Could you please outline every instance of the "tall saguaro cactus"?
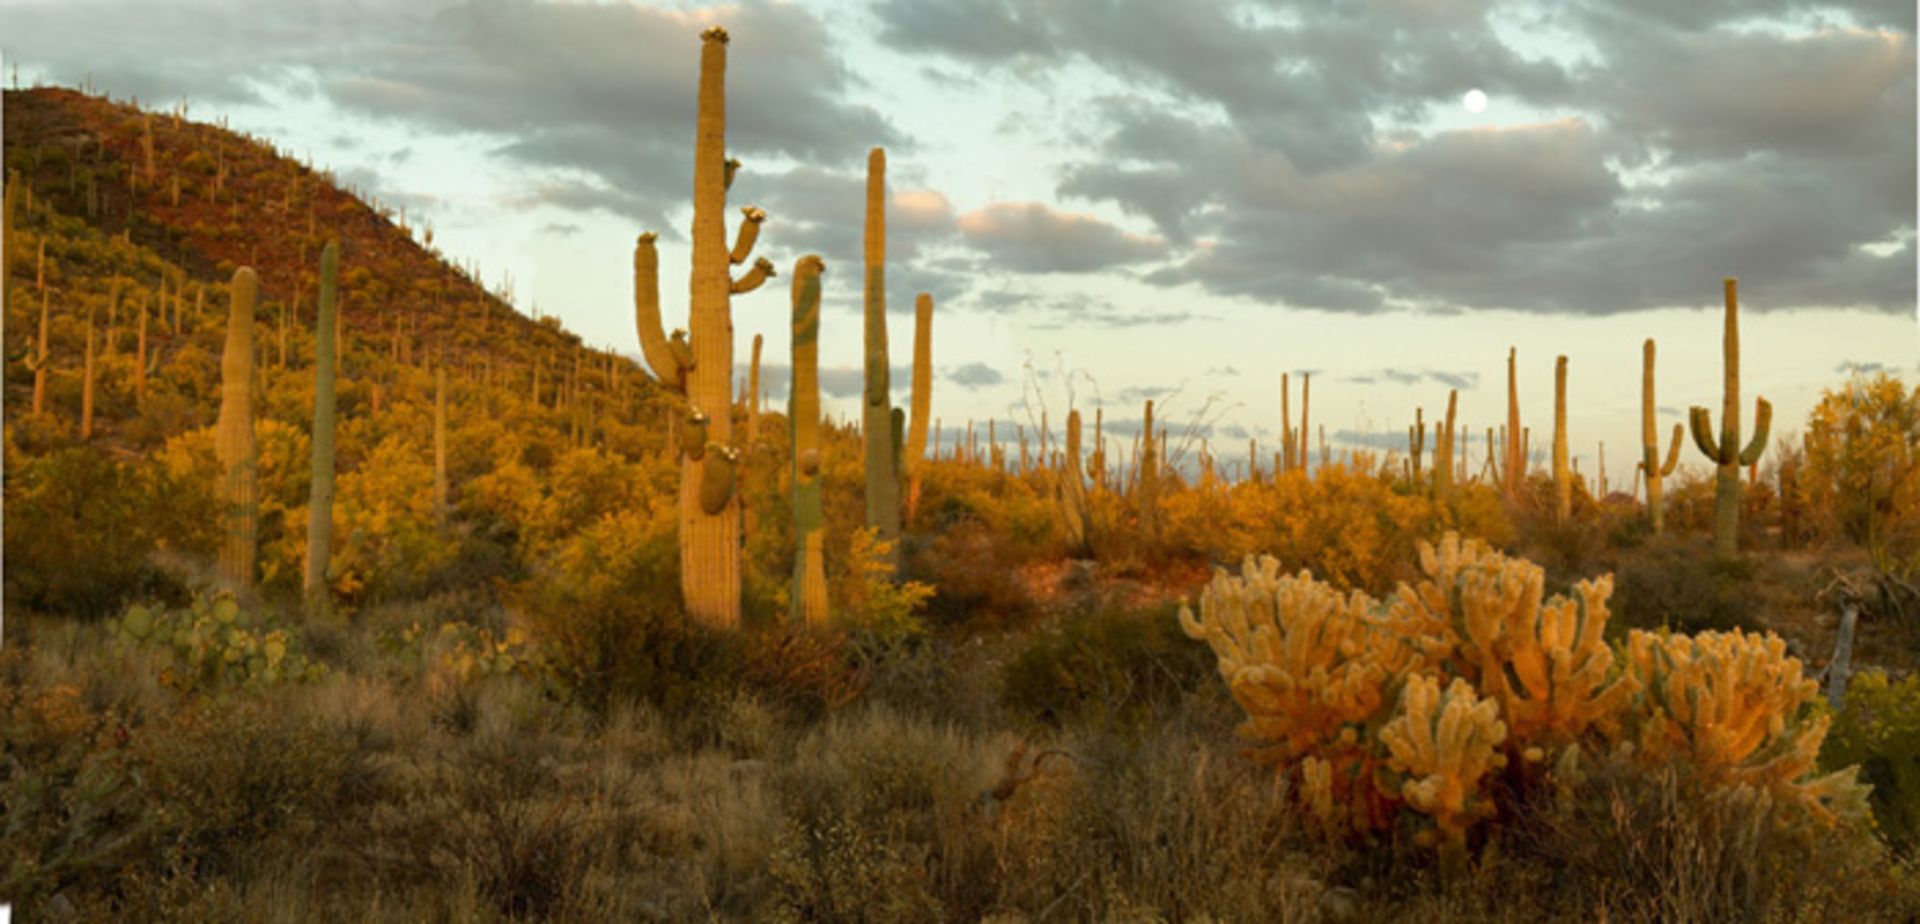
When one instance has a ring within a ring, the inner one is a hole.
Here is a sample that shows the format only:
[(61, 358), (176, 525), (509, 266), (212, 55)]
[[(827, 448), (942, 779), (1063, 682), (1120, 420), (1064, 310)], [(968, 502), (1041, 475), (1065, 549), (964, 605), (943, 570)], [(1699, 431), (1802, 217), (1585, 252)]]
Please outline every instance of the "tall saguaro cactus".
[(751, 292), (775, 275), (773, 264), (761, 256), (740, 279), (732, 279), (730, 267), (747, 261), (766, 213), (748, 206), (732, 247), (727, 247), (726, 192), (739, 163), (725, 157), (725, 77), (728, 34), (718, 26), (703, 31), (698, 91), (698, 128), (696, 133), (689, 331), (665, 334), (659, 309), (657, 253), (652, 232), (639, 235), (634, 256), (636, 326), (645, 359), (662, 385), (686, 399), (687, 437), (680, 445), (679, 545), (682, 593), (689, 615), (722, 629), (737, 627), (740, 619), (740, 521), (733, 484), (739, 453), (732, 441), (731, 400), (734, 347), (730, 297)]
[(1145, 401), (1144, 416), (1139, 457), (1136, 463), (1137, 488), (1139, 505), (1139, 518), (1144, 531), (1150, 540), (1157, 538), (1157, 517), (1158, 457), (1154, 442), (1153, 400)]
[(892, 431), (894, 417), (890, 403), (889, 361), (885, 299), (885, 149), (875, 147), (869, 153), (866, 197), (864, 307), (865, 335), (864, 341), (865, 383), (862, 424), (866, 481), (865, 504), (867, 525), (875, 530), (879, 539), (893, 544), (891, 564), (898, 569), (901, 517), (901, 486), (895, 446), (900, 437)]
[(1058, 489), (1058, 498), (1064, 522), (1067, 544), (1071, 554), (1082, 555), (1087, 552), (1090, 538), (1090, 513), (1081, 460), (1081, 434), (1082, 420), (1079, 410), (1073, 409), (1068, 413), (1064, 467), (1053, 473)]
[(1443, 426), (1436, 433), (1433, 464), (1432, 484), (1435, 497), (1444, 500), (1451, 492), (1455, 476), (1455, 446), (1456, 430), (1457, 390), (1450, 390)]
[(1724, 557), (1734, 556), (1738, 550), (1738, 523), (1741, 494), (1740, 467), (1755, 465), (1764, 451), (1770, 428), (1771, 406), (1765, 398), (1756, 397), (1754, 432), (1750, 441), (1741, 449), (1737, 279), (1729, 277), (1724, 280), (1725, 302), (1723, 344), (1724, 367), (1721, 433), (1717, 441), (1713, 438), (1710, 411), (1698, 405), (1690, 408), (1689, 420), (1694, 441), (1702, 453), (1717, 465), (1714, 541), (1714, 554)]
[(307, 544), (303, 585), (303, 595), (309, 616), (323, 617), (331, 614), (328, 573), (330, 564), (335, 467), (334, 444), (336, 417), (335, 399), (338, 323), (336, 292), (339, 252), (338, 242), (328, 241), (322, 253), (315, 333), (315, 386)]
[(1519, 405), (1517, 379), (1517, 348), (1510, 348), (1507, 364), (1508, 372), (1508, 394), (1507, 425), (1505, 433), (1505, 450), (1502, 463), (1504, 471), (1504, 491), (1510, 503), (1517, 497), (1520, 483), (1524, 480), (1527, 466), (1524, 456), (1523, 437)]
[(1655, 391), (1655, 372), (1656, 346), (1654, 338), (1647, 338), (1643, 346), (1642, 443), (1643, 454), (1640, 469), (1644, 476), (1651, 529), (1657, 535), (1664, 530), (1664, 511), (1663, 480), (1674, 471), (1680, 453), (1683, 425), (1674, 423), (1670, 447), (1664, 465), (1660, 461)]
[(1555, 515), (1557, 522), (1565, 523), (1571, 515), (1571, 480), (1568, 465), (1567, 403), (1566, 396), (1568, 358), (1563, 355), (1556, 359), (1555, 377), (1554, 429), (1552, 447), (1552, 473), (1555, 496)]
[(241, 266), (232, 277), (227, 335), (222, 361), (221, 405), (215, 433), (216, 454), (222, 470), (221, 496), (223, 519), (223, 539), (217, 560), (219, 578), (240, 593), (251, 591), (256, 551), (257, 505), (257, 464), (252, 401), (254, 309), (258, 283), (254, 270)]
[(916, 297), (912, 376), (911, 381), (911, 417), (907, 439), (905, 462), (908, 478), (907, 505), (909, 512), (917, 509), (928, 437), (931, 383), (931, 328), (934, 305), (931, 295), (923, 292)]
[(821, 483), (820, 404), (818, 385), (818, 346), (821, 258), (814, 254), (799, 259), (793, 270), (791, 351), (792, 379), (788, 413), (792, 450), (792, 491), (795, 562), (790, 598), (794, 614), (808, 626), (824, 625), (829, 617), (824, 558), (825, 522)]

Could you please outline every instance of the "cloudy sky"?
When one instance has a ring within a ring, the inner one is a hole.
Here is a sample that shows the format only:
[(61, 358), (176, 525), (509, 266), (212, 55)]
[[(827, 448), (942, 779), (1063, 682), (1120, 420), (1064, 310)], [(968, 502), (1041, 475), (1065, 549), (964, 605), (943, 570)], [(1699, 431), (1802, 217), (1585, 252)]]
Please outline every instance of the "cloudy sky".
[[(1657, 337), (1663, 431), (1693, 403), (1719, 408), (1719, 280), (1741, 279), (1745, 389), (1775, 402), (1777, 434), (1798, 430), (1817, 395), (1860, 368), (1920, 377), (1915, 308), (1915, 4), (1910, 0), (1391, 0), (1232, 2), (1225, 0), (878, 0), (870, 2), (694, 4), (411, 0), (0, 0), (0, 42), (26, 82), (80, 83), (157, 108), (187, 98), (191, 112), (274, 140), (433, 226), (438, 245), (495, 281), (511, 273), (521, 309), (557, 315), (590, 342), (638, 354), (631, 313), (631, 242), (643, 228), (662, 234), (662, 293), (671, 325), (684, 309), (698, 32), (716, 22), (731, 31), (728, 145), (747, 165), (730, 198), (769, 210), (760, 250), (786, 271), (805, 252), (828, 262), (822, 357), (829, 412), (855, 412), (864, 152), (885, 145), (890, 160), (889, 295), (896, 364), (909, 357), (914, 293), (935, 296), (936, 412), (947, 424), (1101, 406), (1121, 434), (1151, 396), (1165, 418), (1212, 421), (1219, 454), (1243, 460), (1248, 436), (1274, 447), (1281, 372), (1313, 370), (1313, 417), (1338, 442), (1403, 445), (1415, 406), (1442, 413), (1449, 388), (1461, 388), (1461, 420), (1477, 432), (1504, 419), (1506, 349), (1519, 348), (1523, 411), (1542, 448), (1550, 431), (1554, 356), (1569, 355), (1572, 444), (1587, 474), (1604, 439), (1615, 487), (1629, 481), (1638, 442), (1640, 341)], [(773, 401), (785, 402), (788, 299), (784, 278), (734, 302), (741, 360), (753, 333), (765, 333)]]

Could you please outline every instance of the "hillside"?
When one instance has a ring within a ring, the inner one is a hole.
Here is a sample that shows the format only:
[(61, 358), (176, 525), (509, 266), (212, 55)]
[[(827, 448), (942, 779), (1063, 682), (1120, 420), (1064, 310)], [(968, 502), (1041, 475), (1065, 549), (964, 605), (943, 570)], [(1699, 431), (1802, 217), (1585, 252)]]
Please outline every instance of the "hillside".
[[(20, 564), (8, 582), (8, 602), (30, 608), (106, 612), (134, 592), (181, 585), (185, 574), (149, 567), (157, 551), (204, 555), (207, 529), (191, 526), (210, 500), (202, 485), (209, 426), (216, 417), (229, 278), (238, 265), (254, 267), (262, 284), (257, 311), (258, 427), (265, 450), (263, 544), (268, 589), (286, 590), (303, 520), (319, 251), (328, 238), (341, 242), (342, 370), (338, 392), (343, 493), (376, 474), (369, 459), (424, 464), (431, 454), (432, 365), (443, 361), (452, 373), (452, 459), (461, 530), (441, 548), (409, 553), (443, 563), (462, 556), (505, 557), (494, 576), (523, 574), (540, 546), (521, 542), (525, 523), (498, 523), (479, 512), (480, 495), (462, 490), (489, 475), (526, 478), (515, 490), (547, 498), (555, 464), (571, 450), (609, 466), (656, 458), (667, 448), (669, 416), (651, 379), (632, 361), (584, 345), (551, 318), (535, 322), (498, 298), (388, 215), (256, 138), (62, 88), (7, 92), (5, 166), (21, 179), (7, 252), (6, 377), (10, 561)], [(350, 565), (337, 586), (353, 600), (369, 592), (367, 571), (398, 542), (391, 504), (405, 508), (426, 487), (397, 484), (378, 502), (361, 491), (364, 523), (349, 522), (341, 536)], [(35, 492), (172, 478), (153, 501), (166, 509), (129, 509), (127, 498), (100, 497), (81, 514), (82, 537), (72, 516), (42, 524), (69, 544), (35, 542)], [(33, 413), (41, 305), (46, 305), (46, 371), (41, 413)], [(110, 552), (121, 573), (109, 580), (67, 557)], [(87, 397), (89, 325), (95, 341), (91, 401)], [(534, 503), (503, 488), (497, 501), (508, 506)], [(489, 534), (496, 554), (471, 547)], [(579, 522), (609, 509), (595, 502)]]

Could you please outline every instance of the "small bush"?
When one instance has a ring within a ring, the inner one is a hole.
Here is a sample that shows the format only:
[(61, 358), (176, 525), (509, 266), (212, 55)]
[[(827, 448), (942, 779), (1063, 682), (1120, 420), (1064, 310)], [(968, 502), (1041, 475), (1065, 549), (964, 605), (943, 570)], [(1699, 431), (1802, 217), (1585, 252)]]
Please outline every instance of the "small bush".
[(1837, 769), (1854, 764), (1861, 765), (1861, 779), (1874, 787), (1869, 799), (1879, 828), (1893, 846), (1907, 852), (1920, 845), (1920, 674), (1895, 683), (1882, 671), (1874, 670), (1857, 675), (1848, 687), (1844, 709), (1836, 717), (1820, 757), (1823, 768)]
[(1029, 717), (1055, 722), (1087, 716), (1106, 722), (1135, 723), (1185, 702), (1191, 690), (1211, 690), (1206, 680), (1213, 672), (1213, 659), (1205, 646), (1183, 636), (1171, 605), (1142, 610), (1105, 609), (1071, 614), (1054, 626), (1038, 630), (1005, 667), (1002, 702)]
[(1763, 597), (1754, 582), (1755, 565), (1747, 559), (1719, 559), (1711, 555), (1703, 538), (1671, 537), (1648, 545), (1641, 552), (1623, 559), (1615, 576), (1615, 619), (1608, 628), (1619, 635), (1633, 628), (1653, 629), (1663, 627), (1686, 633), (1755, 628), (1754, 615), (1764, 607)]

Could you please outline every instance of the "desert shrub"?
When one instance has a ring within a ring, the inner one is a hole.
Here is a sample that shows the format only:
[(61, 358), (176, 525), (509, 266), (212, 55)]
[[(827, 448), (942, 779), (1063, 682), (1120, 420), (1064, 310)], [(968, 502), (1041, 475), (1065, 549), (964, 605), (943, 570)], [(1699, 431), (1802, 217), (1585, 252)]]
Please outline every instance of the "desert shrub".
[(1916, 910), (1912, 886), (1901, 886), (1872, 836), (1863, 827), (1833, 832), (1807, 827), (1792, 805), (1777, 804), (1751, 791), (1717, 788), (1678, 764), (1651, 771), (1627, 761), (1606, 758), (1585, 769), (1556, 798), (1533, 803), (1522, 810), (1503, 833), (1510, 865), (1522, 866), (1534, 883), (1525, 896), (1538, 907), (1579, 908), (1583, 915), (1621, 921), (1908, 920)]
[(133, 747), (150, 791), (147, 810), (158, 824), (157, 868), (134, 883), (164, 899), (168, 877), (180, 877), (189, 883), (204, 883), (223, 878), (245, 879), (272, 868), (310, 844), (364, 793), (357, 786), (368, 774), (360, 765), (366, 755), (335, 729), (280, 699), (239, 698), (199, 703), (140, 731)]
[[(87, 707), (77, 686), (63, 685), (31, 689), (0, 683), (0, 808), (4, 813), (6, 837), (0, 839), (0, 901), (12, 902), (21, 914), (34, 917), (46, 915), (45, 901), (58, 893), (106, 888), (124, 868), (148, 855), (159, 820), (147, 811), (144, 775), (130, 761), (127, 730), (119, 716)], [(15, 647), (0, 658), (21, 659)]]
[(1715, 558), (1702, 537), (1665, 537), (1623, 558), (1615, 575), (1615, 609), (1618, 619), (1609, 624), (1618, 636), (1630, 629), (1670, 628), (1681, 633), (1755, 627), (1755, 615), (1763, 606), (1762, 596), (1754, 583), (1756, 566), (1751, 560)]
[(177, 584), (155, 564), (152, 553), (165, 547), (200, 554), (212, 549), (214, 518), (205, 487), (176, 479), (162, 466), (141, 462), (119, 463), (93, 448), (76, 448), (29, 460), (7, 472), (4, 527), (7, 550), (6, 591), (9, 602), (29, 609), (88, 617), (108, 616), (130, 597), (177, 594)]
[(979, 741), (957, 732), (883, 712), (866, 711), (833, 719), (798, 744), (795, 753), (778, 777), (787, 823), (776, 842), (770, 866), (779, 920), (934, 921), (951, 919), (960, 909), (950, 906), (971, 858), (978, 858), (984, 846), (971, 838), (970, 801), (991, 782), (989, 753)]
[(617, 700), (632, 699), (654, 704), (671, 713), (713, 700), (737, 677), (741, 655), (739, 634), (711, 630), (689, 619), (680, 600), (674, 500), (657, 496), (649, 506), (612, 513), (563, 543), (520, 597), (530, 636), (546, 652), (553, 677), (568, 695), (595, 712), (603, 712)]
[(1004, 667), (1002, 702), (1026, 716), (1056, 723), (1085, 718), (1104, 723), (1135, 724), (1184, 704), (1191, 691), (1203, 688), (1206, 677), (1212, 673), (1212, 659), (1203, 647), (1182, 636), (1171, 605), (1138, 610), (1111, 608), (1071, 613), (1053, 625), (1037, 629)]
[(1862, 779), (1874, 787), (1870, 800), (1879, 828), (1891, 844), (1906, 852), (1920, 844), (1920, 674), (1895, 683), (1884, 671), (1872, 670), (1856, 676), (1849, 685), (1844, 708), (1835, 716), (1832, 731), (1821, 753), (1822, 766), (1834, 769), (1859, 764)]

